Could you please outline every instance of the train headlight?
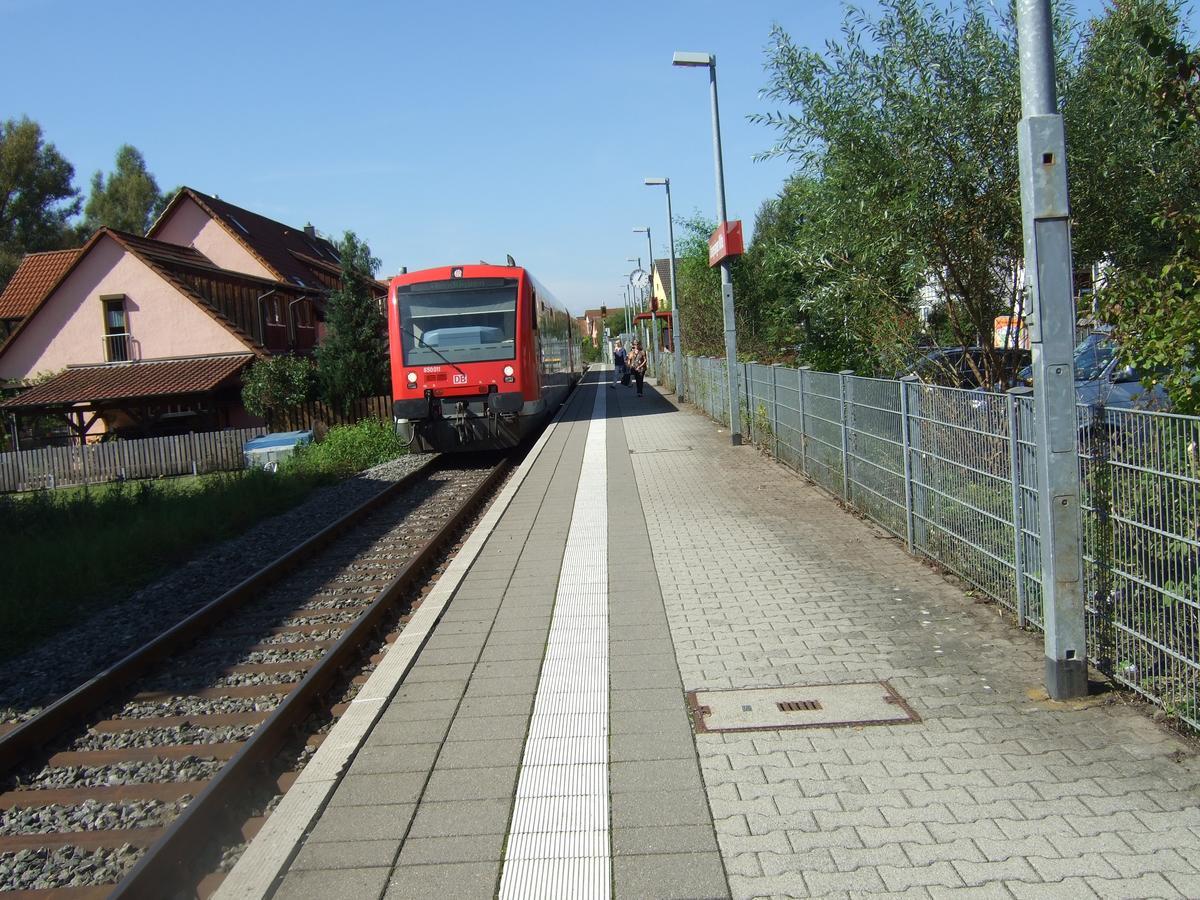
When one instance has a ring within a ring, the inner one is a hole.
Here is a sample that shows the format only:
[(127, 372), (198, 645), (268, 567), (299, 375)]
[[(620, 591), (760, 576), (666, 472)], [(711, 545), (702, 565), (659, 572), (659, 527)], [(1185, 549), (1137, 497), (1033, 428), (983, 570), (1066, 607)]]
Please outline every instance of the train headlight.
[(514, 368), (507, 364), (503, 369), (504, 379), (505, 383), (511, 383), (515, 381), (514, 374)]
[(407, 381), (410, 388), (415, 388), (417, 383), (417, 374), (410, 371), (407, 375)]

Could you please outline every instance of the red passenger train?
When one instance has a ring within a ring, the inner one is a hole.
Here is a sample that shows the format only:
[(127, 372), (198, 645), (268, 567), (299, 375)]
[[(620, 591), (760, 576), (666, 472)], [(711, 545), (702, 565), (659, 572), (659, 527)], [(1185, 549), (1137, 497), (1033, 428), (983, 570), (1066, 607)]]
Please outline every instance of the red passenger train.
[(447, 452), (511, 447), (540, 426), (563, 402), (582, 372), (576, 324), (565, 308), (522, 267), (480, 264), (435, 268), (396, 276), (390, 283), (388, 324), (394, 413), (399, 428), (409, 428), (417, 448)]

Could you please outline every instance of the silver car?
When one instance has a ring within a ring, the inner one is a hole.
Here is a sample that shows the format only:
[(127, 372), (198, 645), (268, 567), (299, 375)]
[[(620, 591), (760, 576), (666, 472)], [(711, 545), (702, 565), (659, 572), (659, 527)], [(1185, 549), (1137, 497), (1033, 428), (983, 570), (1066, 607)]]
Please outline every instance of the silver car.
[[(1163, 411), (1170, 410), (1170, 400), (1160, 383), (1148, 388), (1142, 382), (1143, 375), (1134, 366), (1120, 363), (1120, 349), (1109, 328), (1102, 327), (1088, 334), (1077, 346), (1074, 354), (1075, 386), (1078, 402), (1089, 406), (1098, 405), (1111, 409), (1143, 409)], [(1027, 384), (1032, 382), (1032, 367), (1025, 367), (1018, 376)]]

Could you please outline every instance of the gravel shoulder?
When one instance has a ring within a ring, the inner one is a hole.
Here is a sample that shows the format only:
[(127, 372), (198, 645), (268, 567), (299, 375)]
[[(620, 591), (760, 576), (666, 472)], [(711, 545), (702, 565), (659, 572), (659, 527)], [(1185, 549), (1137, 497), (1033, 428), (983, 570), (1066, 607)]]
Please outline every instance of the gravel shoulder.
[(318, 489), (294, 509), (257, 523), (241, 535), (211, 547), (154, 582), (77, 625), (54, 636), (24, 655), (0, 662), (0, 722), (22, 721), (36, 713), (43, 705), (63, 695), (225, 591), (362, 502), (414, 471), (429, 458), (423, 454), (413, 454), (385, 463), (339, 483)]

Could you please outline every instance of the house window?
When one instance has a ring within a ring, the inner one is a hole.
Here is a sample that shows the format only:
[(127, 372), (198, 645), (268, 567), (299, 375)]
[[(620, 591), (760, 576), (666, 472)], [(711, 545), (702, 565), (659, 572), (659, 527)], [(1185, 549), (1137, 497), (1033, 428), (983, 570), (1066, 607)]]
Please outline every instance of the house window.
[(311, 304), (305, 300), (296, 305), (295, 312), (296, 325), (300, 328), (311, 329), (313, 326), (313, 313)]
[(123, 296), (114, 298), (101, 298), (104, 306), (105, 344), (105, 357), (108, 362), (123, 362), (130, 360), (129, 347), (129, 333), (127, 325), (127, 318)]
[(283, 303), (282, 299), (276, 296), (267, 299), (266, 307), (267, 325), (272, 326), (281, 326), (284, 324), (283, 317)]

